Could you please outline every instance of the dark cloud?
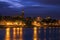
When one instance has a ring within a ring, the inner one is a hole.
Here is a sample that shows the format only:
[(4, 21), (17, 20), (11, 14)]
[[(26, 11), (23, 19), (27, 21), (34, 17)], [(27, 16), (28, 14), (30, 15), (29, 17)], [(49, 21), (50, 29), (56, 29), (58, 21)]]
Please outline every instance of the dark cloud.
[(60, 5), (60, 0), (36, 0), (38, 1), (45, 4), (57, 5)]
[(22, 0), (25, 1), (32, 1), (39, 2), (41, 4), (42, 3), (43, 4), (54, 5), (60, 5), (60, 0)]
[(0, 2), (0, 8), (7, 7), (9, 6), (9, 4), (5, 2)]

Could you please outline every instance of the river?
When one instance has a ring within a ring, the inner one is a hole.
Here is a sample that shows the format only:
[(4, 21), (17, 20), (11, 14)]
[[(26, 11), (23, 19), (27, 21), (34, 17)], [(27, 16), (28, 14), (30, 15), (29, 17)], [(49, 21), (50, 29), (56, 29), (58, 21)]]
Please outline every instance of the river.
[(60, 40), (60, 28), (58, 27), (52, 27), (42, 28), (44, 27), (38, 28), (37, 27), (31, 28), (24, 28), (20, 27), (22, 28), (9, 28), (3, 29), (5, 28), (1, 29), (0, 30), (0, 40)]

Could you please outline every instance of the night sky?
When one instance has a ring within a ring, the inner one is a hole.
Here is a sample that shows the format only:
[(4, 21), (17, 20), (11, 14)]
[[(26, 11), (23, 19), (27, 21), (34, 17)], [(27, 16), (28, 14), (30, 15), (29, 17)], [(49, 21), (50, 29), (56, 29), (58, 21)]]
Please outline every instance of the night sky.
[(60, 19), (60, 0), (0, 0), (0, 15), (6, 16), (19, 15), (20, 15), (23, 8), (25, 12), (25, 16), (40, 16), (45, 17), (46, 16), (50, 16), (57, 19)]

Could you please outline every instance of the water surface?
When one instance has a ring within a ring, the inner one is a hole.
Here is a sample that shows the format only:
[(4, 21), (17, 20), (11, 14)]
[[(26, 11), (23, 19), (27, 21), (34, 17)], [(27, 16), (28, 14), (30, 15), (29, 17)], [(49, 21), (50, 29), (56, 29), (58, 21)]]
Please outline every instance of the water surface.
[(3, 29), (5, 28), (1, 29), (0, 27), (0, 40), (60, 40), (60, 28), (58, 27), (54, 27), (50, 28), (52, 27), (42, 28), (44, 27), (38, 28), (37, 27), (31, 28), (24, 28), (20, 27), (22, 28), (9, 28)]

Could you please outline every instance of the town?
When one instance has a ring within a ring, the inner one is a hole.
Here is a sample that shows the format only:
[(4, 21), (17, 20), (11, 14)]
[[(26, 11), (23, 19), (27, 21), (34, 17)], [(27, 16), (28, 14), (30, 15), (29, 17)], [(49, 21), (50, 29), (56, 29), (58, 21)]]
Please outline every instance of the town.
[(54, 19), (49, 16), (48, 16), (45, 18), (39, 17), (41, 16), (33, 17), (24, 17), (24, 10), (22, 10), (22, 14), (19, 16), (0, 16), (0, 26), (19, 26), (26, 27), (24, 26), (29, 27), (33, 27), (31, 26), (36, 27), (48, 26), (55, 27), (59, 27), (60, 25), (60, 20)]

